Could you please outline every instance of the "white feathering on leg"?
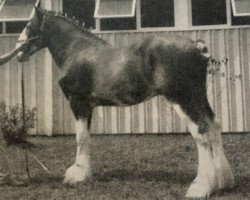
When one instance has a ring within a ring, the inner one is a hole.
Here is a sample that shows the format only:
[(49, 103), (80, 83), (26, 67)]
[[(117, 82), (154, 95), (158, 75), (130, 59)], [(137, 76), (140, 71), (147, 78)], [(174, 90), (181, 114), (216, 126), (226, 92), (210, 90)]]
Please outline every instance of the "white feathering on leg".
[(76, 134), (77, 148), (76, 159), (76, 163), (73, 165), (66, 171), (65, 176), (64, 183), (66, 183), (73, 184), (77, 182), (84, 181), (87, 177), (91, 176), (91, 172), (89, 160), (89, 135), (87, 127), (87, 121), (85, 120), (80, 119), (76, 121)]

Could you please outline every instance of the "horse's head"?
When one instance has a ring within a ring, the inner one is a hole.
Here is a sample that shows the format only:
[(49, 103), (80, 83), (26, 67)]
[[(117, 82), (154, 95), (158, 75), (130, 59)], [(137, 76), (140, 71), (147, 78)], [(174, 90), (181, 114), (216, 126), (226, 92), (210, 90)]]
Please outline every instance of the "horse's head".
[(23, 45), (25, 42), (25, 48), (21, 48), (23, 49), (17, 54), (18, 61), (22, 62), (28, 60), (30, 56), (42, 48), (46, 46), (45, 42), (45, 38), (43, 35), (43, 25), (46, 15), (45, 11), (39, 6), (35, 6), (35, 8), (33, 14), (28, 23), (22, 32), (17, 41), (16, 48)]

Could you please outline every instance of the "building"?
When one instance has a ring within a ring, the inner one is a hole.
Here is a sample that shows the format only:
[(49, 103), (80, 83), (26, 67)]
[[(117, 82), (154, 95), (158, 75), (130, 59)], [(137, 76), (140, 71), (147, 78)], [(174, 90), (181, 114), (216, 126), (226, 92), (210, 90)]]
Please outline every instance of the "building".
[[(208, 73), (208, 94), (210, 103), (222, 123), (223, 132), (250, 132), (250, 126), (250, 69), (250, 0), (128, 0), (42, 0), (41, 3), (44, 8), (63, 12), (69, 17), (74, 17), (87, 28), (91, 28), (93, 33), (117, 46), (126, 46), (151, 34), (178, 34), (187, 36), (193, 39), (204, 39), (213, 57), (222, 63), (211, 67), (219, 69), (215, 72)], [(61, 73), (51, 58), (48, 51), (43, 50), (32, 57), (28, 63), (21, 64), (13, 59), (0, 69), (0, 91), (1, 95), (0, 99), (11, 105), (21, 102), (21, 65), (25, 69), (26, 107), (37, 107), (37, 120), (36, 127), (33, 131), (34, 134), (62, 134), (73, 133), (74, 129), (73, 118), (68, 103), (63, 96), (57, 83)], [(185, 122), (179, 119), (169, 104), (160, 97), (156, 97), (149, 101), (136, 106), (126, 108), (106, 107), (99, 107), (94, 111), (93, 122), (93, 133), (155, 133), (186, 132)], [(2, 32), (0, 39), (0, 43), (3, 48), (0, 52), (2, 54), (13, 48), (18, 34), (21, 30), (31, 12), (30, 7), (36, 1), (16, 0), (3, 0), (0, 12), (0, 17)], [(6, 12), (9, 16), (2, 15), (7, 9), (14, 10)], [(18, 9), (14, 7), (18, 1)], [(21, 25), (13, 25), (15, 23)], [(25, 4), (30, 6), (23, 6)]]

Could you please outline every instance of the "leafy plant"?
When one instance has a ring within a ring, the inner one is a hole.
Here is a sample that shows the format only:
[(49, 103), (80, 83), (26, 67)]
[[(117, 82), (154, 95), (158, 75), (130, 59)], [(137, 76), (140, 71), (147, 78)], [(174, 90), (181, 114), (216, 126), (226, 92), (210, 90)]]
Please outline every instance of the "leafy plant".
[(25, 112), (23, 112), (23, 110), (19, 105), (6, 107), (5, 103), (1, 102), (0, 105), (0, 128), (3, 134), (3, 136), (8, 146), (9, 145), (21, 145), (22, 147), (26, 147), (31, 145), (25, 138), (29, 129), (34, 128), (35, 122), (35, 108), (34, 108), (30, 110), (25, 110)]
[[(35, 113), (36, 109), (34, 108), (30, 110), (26, 110), (23, 113), (23, 110), (19, 105), (7, 107), (2, 101), (0, 104), (0, 130), (2, 131), (4, 139), (7, 145), (13, 145), (25, 149), (26, 171), (29, 179), (30, 178), (29, 159), (29, 154), (47, 173), (51, 173), (44, 164), (30, 151), (32, 147), (36, 147), (35, 145), (27, 141), (26, 138), (29, 129), (34, 128), (35, 124)], [(8, 158), (4, 151), (0, 151), (5, 159), (6, 164), (9, 168), (8, 173), (2, 177), (5, 182), (10, 183), (14, 185), (22, 185), (25, 183), (22, 181), (17, 181), (14, 177), (11, 169), (10, 168)], [(0, 179), (1, 180), (1, 176)]]

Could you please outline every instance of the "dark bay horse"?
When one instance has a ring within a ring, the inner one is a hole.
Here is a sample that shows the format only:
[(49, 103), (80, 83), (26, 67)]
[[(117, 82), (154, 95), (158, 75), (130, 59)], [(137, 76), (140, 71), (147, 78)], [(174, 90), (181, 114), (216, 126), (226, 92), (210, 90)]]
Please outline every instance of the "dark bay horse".
[(25, 47), (21, 48), (18, 54), (19, 61), (24, 61), (40, 49), (47, 47), (50, 51), (59, 68), (63, 71), (64, 77), (58, 82), (64, 94), (69, 101), (76, 120), (76, 131), (77, 151), (75, 163), (66, 171), (64, 182), (72, 184), (86, 179), (91, 173), (89, 162), (89, 130), (93, 108), (97, 106), (125, 106), (139, 103), (157, 95), (163, 95), (174, 107), (178, 114), (186, 119), (190, 131), (197, 144), (199, 160), (197, 176), (187, 192), (186, 197), (206, 197), (215, 191), (233, 186), (233, 178), (231, 170), (224, 153), (221, 136), (221, 128), (207, 100), (206, 87), (206, 74), (209, 61), (209, 53), (203, 41), (195, 41), (179, 36), (165, 36), (159, 37), (151, 36), (131, 46), (122, 48), (115, 48), (105, 41), (95, 36), (59, 14), (36, 7), (34, 14), (20, 36), (16, 48), (26, 43)]

